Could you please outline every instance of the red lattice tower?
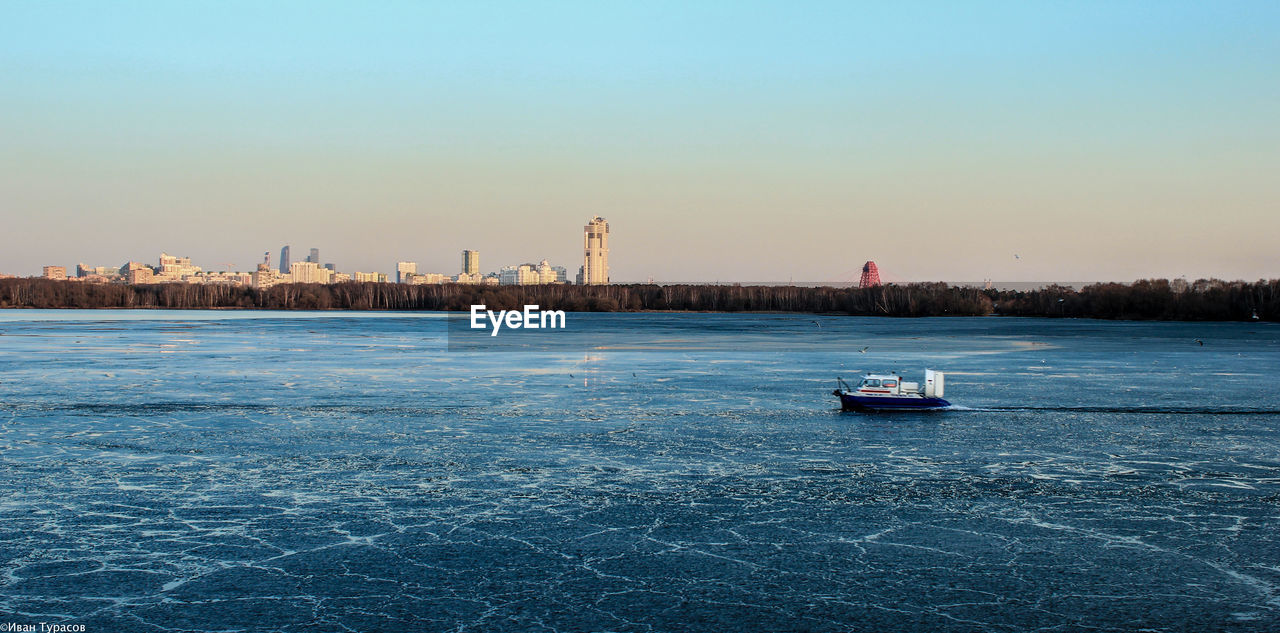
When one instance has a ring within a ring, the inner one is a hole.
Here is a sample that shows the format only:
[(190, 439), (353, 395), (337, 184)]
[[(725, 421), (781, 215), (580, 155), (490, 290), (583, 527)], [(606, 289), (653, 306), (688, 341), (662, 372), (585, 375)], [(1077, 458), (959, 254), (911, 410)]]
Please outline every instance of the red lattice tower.
[(877, 265), (874, 261), (868, 261), (863, 265), (859, 286), (861, 288), (877, 287), (881, 285), (881, 282)]

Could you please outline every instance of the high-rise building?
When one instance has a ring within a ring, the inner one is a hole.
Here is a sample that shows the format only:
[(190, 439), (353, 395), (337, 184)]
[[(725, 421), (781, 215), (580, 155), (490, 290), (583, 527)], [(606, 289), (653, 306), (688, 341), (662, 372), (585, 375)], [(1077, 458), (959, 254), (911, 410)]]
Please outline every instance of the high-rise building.
[(578, 283), (586, 285), (609, 284), (608, 255), (608, 245), (609, 225), (605, 219), (595, 215), (584, 228), (584, 263), (578, 274)]
[(506, 266), (501, 268), (499, 272), (499, 283), (502, 285), (527, 285), (536, 284), (538, 279), (535, 265), (531, 264), (522, 264), (518, 266)]
[(308, 256), (305, 261), (313, 263), (320, 264), (319, 248), (311, 248)]
[(166, 253), (162, 252), (159, 258), (159, 266), (161, 274), (168, 274), (187, 275), (194, 274), (200, 271), (200, 267), (192, 265), (190, 258), (170, 255)]
[(65, 266), (43, 266), (43, 277), (47, 279), (65, 280), (67, 278)]
[(126, 280), (132, 284), (139, 284), (150, 283), (153, 281), (154, 273), (153, 269), (141, 263), (130, 261), (120, 269)]
[(89, 266), (81, 263), (76, 266), (76, 277), (95, 281), (105, 281), (121, 277), (121, 271), (119, 267), (101, 266)]
[(479, 253), (475, 250), (464, 250), (462, 253), (462, 266), (461, 273), (469, 275), (479, 274)]
[(557, 268), (550, 265), (548, 260), (544, 259), (536, 266), (537, 280), (537, 284), (547, 284), (556, 283), (560, 273), (555, 269)]
[(403, 261), (397, 263), (396, 272), (396, 283), (406, 283), (408, 280), (408, 276), (416, 273), (416, 262), (409, 262)]
[(198, 275), (202, 269), (197, 266), (192, 265), (190, 258), (175, 256), (162, 252), (159, 258), (159, 265), (156, 271), (155, 281), (169, 282), (188, 281), (190, 277)]
[(128, 279), (129, 283), (134, 284), (144, 284), (153, 282), (154, 273), (151, 268), (140, 268), (138, 269), (134, 269), (129, 272)]
[(378, 282), (385, 283), (387, 280), (387, 276), (385, 273), (373, 272), (356, 272), (352, 274), (352, 280), (359, 282)]
[(441, 284), (449, 281), (449, 277), (441, 273), (414, 273), (408, 274), (405, 283), (422, 285), (425, 284)]
[(566, 270), (562, 267), (552, 267), (547, 260), (543, 260), (537, 264), (527, 263), (516, 266), (507, 266), (502, 268), (499, 273), (498, 281), (500, 285), (527, 285), (552, 284), (562, 280)]
[(271, 270), (268, 261), (258, 265), (257, 270), (251, 275), (251, 283), (254, 287), (261, 288), (269, 287), (278, 282), (279, 276), (276, 271)]
[(290, 274), (290, 281), (293, 283), (329, 283), (333, 273), (329, 270), (321, 267), (317, 264), (313, 262), (296, 262), (291, 265)]
[(279, 270), (283, 273), (290, 270), (290, 245), (286, 245), (282, 247), (280, 254), (280, 259)]

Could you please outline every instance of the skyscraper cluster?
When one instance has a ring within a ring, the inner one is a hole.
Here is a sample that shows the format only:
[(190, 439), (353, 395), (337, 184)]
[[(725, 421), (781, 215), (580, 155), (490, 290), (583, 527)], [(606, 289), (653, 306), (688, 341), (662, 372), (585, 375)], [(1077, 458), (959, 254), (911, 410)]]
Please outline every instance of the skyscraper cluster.
[[(448, 282), (470, 284), (501, 285), (526, 285), (560, 283), (569, 283), (568, 272), (565, 267), (552, 265), (545, 259), (538, 263), (527, 263), (502, 267), (498, 273), (480, 274), (479, 251), (469, 249), (462, 251), (460, 273), (451, 277), (441, 273), (418, 273), (416, 262), (404, 261), (397, 263), (395, 279), (397, 283), (428, 284)], [(576, 280), (577, 284), (603, 285), (609, 283), (608, 248), (609, 225), (604, 218), (595, 215), (584, 227), (584, 256)]]
[[(192, 265), (190, 258), (161, 254), (158, 267), (131, 261), (123, 267), (89, 267), (83, 264), (78, 265), (75, 280), (92, 282), (155, 283), (217, 283), (263, 287), (284, 283), (338, 283), (346, 281), (388, 282), (387, 274), (374, 272), (338, 273), (333, 263), (321, 263), (319, 249), (311, 247), (304, 261), (291, 261), (291, 246), (285, 244), (279, 251), (279, 269), (270, 268), (271, 251), (266, 252), (254, 272), (233, 272), (229, 263), (226, 271), (214, 272)], [(419, 272), (415, 261), (401, 261), (396, 264), (394, 281), (398, 283), (423, 284), (453, 283), (497, 285), (517, 285), (569, 283), (568, 272), (564, 266), (552, 266), (548, 260), (503, 267), (496, 273), (481, 274), (480, 270), (479, 251), (467, 249), (461, 253), (461, 269), (458, 275)], [(594, 216), (584, 228), (584, 256), (576, 280), (577, 284), (600, 285), (609, 283), (608, 244), (609, 225), (602, 217)], [(66, 268), (61, 266), (45, 266), (42, 276), (52, 279), (66, 279)]]

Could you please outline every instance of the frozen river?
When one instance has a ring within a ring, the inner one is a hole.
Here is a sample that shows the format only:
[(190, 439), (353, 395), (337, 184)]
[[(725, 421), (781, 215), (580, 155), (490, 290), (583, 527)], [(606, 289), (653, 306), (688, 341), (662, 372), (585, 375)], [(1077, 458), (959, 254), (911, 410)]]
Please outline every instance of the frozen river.
[[(1275, 631), (1280, 623), (1280, 328), (1270, 324), (1185, 324), (979, 318), (899, 320), (785, 315), (569, 314), (569, 345), (547, 351), (461, 351), (446, 344), (445, 318), (437, 314), (232, 312), (0, 311), (0, 624), (81, 623), (90, 631), (1015, 631), (1032, 630)], [(946, 372), (951, 412), (842, 414), (832, 392), (835, 376), (896, 369), (914, 381), (926, 366)]]

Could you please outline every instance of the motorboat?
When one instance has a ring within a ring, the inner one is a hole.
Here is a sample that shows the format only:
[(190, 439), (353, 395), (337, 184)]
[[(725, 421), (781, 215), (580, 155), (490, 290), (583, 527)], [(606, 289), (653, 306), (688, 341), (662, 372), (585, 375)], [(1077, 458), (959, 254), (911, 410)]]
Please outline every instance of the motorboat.
[(856, 387), (852, 387), (841, 378), (837, 378), (838, 388), (832, 393), (840, 398), (842, 409), (848, 411), (898, 410), (931, 410), (949, 407), (950, 403), (944, 398), (944, 373), (926, 369), (923, 383), (905, 381), (896, 373), (863, 375)]

